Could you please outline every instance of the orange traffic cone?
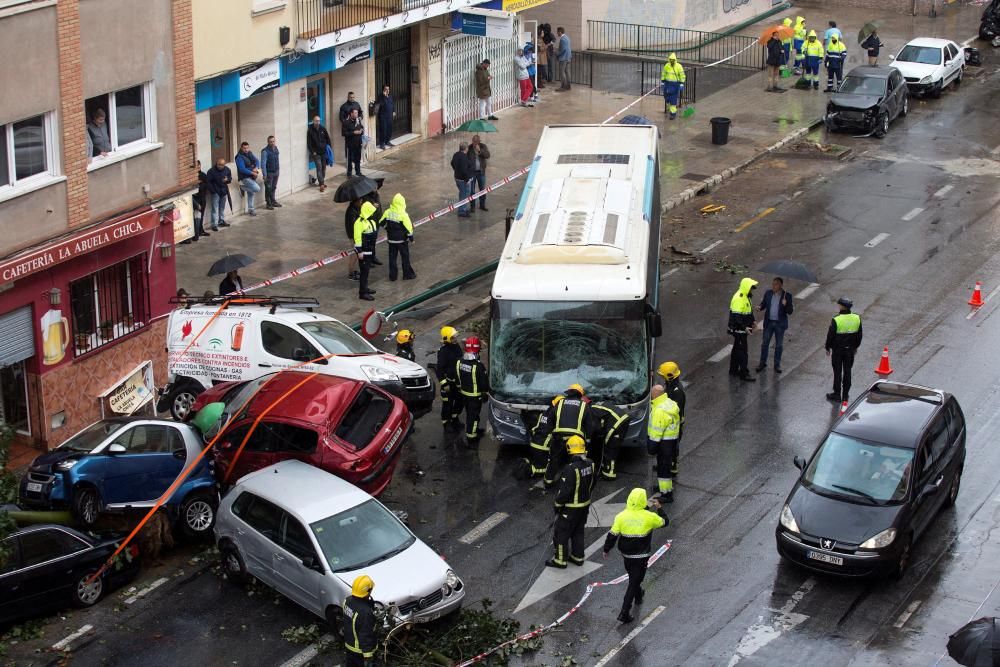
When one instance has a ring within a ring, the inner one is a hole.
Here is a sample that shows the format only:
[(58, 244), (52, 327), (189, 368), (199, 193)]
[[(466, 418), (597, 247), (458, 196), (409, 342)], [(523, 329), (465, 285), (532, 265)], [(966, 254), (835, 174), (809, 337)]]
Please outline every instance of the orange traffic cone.
[(971, 298), (968, 302), (968, 304), (974, 307), (979, 307), (984, 305), (981, 292), (981, 282), (977, 281)]
[(875, 369), (875, 373), (882, 375), (890, 375), (893, 371), (890, 365), (888, 349), (886, 345), (883, 350), (879, 364)]

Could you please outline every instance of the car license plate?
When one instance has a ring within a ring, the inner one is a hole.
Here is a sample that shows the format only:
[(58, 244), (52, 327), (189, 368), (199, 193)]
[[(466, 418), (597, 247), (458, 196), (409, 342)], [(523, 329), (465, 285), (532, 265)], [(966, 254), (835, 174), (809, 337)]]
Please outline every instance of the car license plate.
[(32, 492), (42, 492), (42, 483), (33, 483), (29, 482), (26, 487), (27, 491)]
[(808, 558), (830, 564), (842, 566), (844, 562), (843, 558), (813, 551), (808, 551), (807, 556)]

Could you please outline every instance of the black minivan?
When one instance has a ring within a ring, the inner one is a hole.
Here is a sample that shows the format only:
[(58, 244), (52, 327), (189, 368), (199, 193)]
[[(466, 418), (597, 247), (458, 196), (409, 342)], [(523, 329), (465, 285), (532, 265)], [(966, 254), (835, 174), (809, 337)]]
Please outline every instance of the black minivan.
[(955, 504), (966, 454), (965, 418), (955, 397), (945, 392), (916, 385), (878, 381), (859, 397), (835, 423), (808, 462), (795, 456), (795, 465), (803, 472), (785, 501), (776, 530), (777, 549), (782, 557), (809, 569), (848, 576), (889, 575), (901, 578), (910, 562), (913, 545), (942, 507)]

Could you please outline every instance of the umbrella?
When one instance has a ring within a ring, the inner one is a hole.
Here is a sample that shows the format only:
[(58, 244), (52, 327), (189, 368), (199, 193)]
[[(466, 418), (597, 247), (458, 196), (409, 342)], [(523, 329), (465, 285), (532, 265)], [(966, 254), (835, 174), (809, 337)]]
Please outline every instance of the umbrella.
[[(657, 127), (655, 123), (649, 119), (645, 117), (637, 115), (625, 115), (619, 122), (620, 124), (641, 125), (645, 125)], [(658, 129), (658, 136), (662, 136), (659, 131)]]
[(463, 132), (478, 132), (491, 133), (499, 131), (494, 125), (486, 121), (478, 119), (467, 121), (459, 126), (456, 131)]
[(790, 26), (778, 25), (774, 25), (762, 31), (758, 40), (761, 45), (766, 45), (770, 39), (772, 34), (778, 33), (778, 39), (783, 40), (792, 38), (794, 35), (794, 28)]
[(947, 645), (948, 654), (958, 663), (967, 667), (995, 667), (1000, 666), (1000, 628), (995, 617), (983, 617), (967, 624), (950, 636)]
[(812, 283), (817, 282), (817, 276), (801, 263), (789, 260), (776, 260), (767, 263), (759, 269), (762, 272), (769, 273), (786, 278), (797, 279), (806, 282)]
[(238, 269), (249, 265), (255, 262), (255, 259), (245, 254), (229, 254), (216, 261), (211, 267), (207, 275), (210, 276), (225, 274)]
[(369, 194), (378, 190), (381, 184), (374, 179), (364, 176), (354, 176), (349, 178), (339, 186), (334, 195), (334, 202), (340, 203), (344, 203), (359, 199)]
[(859, 45), (865, 41), (873, 32), (877, 31), (879, 26), (878, 22), (874, 21), (870, 21), (864, 25), (858, 34), (858, 41)]

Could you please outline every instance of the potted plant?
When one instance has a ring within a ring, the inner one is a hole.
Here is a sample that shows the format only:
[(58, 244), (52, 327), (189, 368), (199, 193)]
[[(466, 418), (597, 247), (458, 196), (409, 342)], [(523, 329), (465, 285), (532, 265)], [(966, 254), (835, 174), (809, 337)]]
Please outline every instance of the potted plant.
[(90, 333), (77, 333), (75, 336), (75, 347), (78, 353), (86, 352), (90, 349), (91, 345)]
[(109, 320), (104, 320), (100, 325), (100, 331), (101, 335), (104, 340), (109, 340), (113, 338), (114, 332), (114, 327), (113, 323)]

